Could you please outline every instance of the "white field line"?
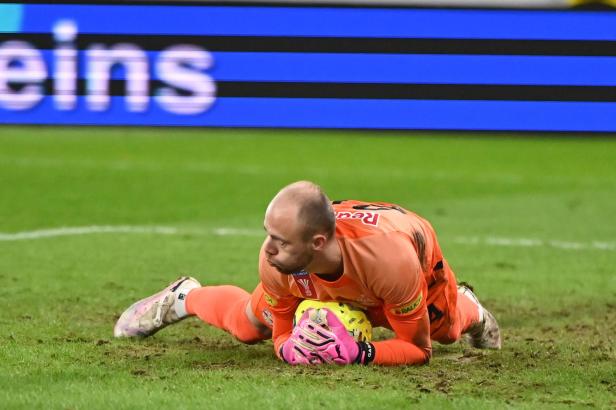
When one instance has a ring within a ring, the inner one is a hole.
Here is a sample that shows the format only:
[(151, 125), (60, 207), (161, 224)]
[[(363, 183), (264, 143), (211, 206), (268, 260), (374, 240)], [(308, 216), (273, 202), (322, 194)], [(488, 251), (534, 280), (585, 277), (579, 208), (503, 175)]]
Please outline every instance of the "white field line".
[(18, 157), (13, 157), (4, 155), (0, 155), (0, 164), (5, 164), (23, 167), (54, 168), (76, 167), (90, 169), (120, 171), (120, 172), (131, 171), (158, 172), (164, 172), (170, 169), (192, 172), (216, 174), (232, 172), (237, 174), (246, 175), (277, 174), (274, 169), (267, 169), (255, 166), (241, 165), (228, 166), (223, 164), (209, 163), (185, 162), (181, 164), (167, 165), (149, 161), (127, 160), (100, 160), (60, 158), (52, 158), (42, 157), (38, 158)]
[[(188, 162), (165, 164), (153, 161), (137, 160), (103, 160), (39, 157), (17, 157), (0, 154), (0, 165), (6, 165), (33, 168), (58, 168), (73, 167), (100, 170), (109, 170), (119, 172), (182, 172), (202, 174), (227, 175), (231, 174), (252, 176), (275, 175), (287, 175), (288, 171), (280, 168), (262, 165), (234, 164), (232, 166), (225, 163), (207, 162)], [(540, 175), (531, 177), (522, 174), (506, 173), (478, 175), (474, 173), (469, 174), (445, 172), (435, 172), (423, 173), (411, 172), (394, 167), (379, 169), (351, 169), (339, 168), (335, 169), (336, 174), (343, 176), (347, 175), (357, 179), (363, 175), (378, 176), (395, 179), (425, 181), (468, 182), (487, 185), (502, 184), (517, 186), (533, 182), (570, 186), (573, 182), (606, 189), (615, 186), (614, 179), (609, 176), (604, 177), (596, 175), (589, 177), (584, 176), (570, 177), (560, 177)], [(317, 169), (306, 164), (306, 168), (298, 167), (299, 171), (305, 170), (313, 177), (321, 177), (330, 176), (331, 169)]]
[(265, 231), (261, 229), (262, 230), (256, 229), (251, 229), (229, 228), (222, 227), (218, 228), (212, 230), (213, 234), (220, 236), (252, 236), (265, 237)]
[[(117, 233), (126, 234), (171, 235), (183, 235), (187, 234), (200, 235), (225, 236), (264, 237), (264, 230), (255, 229), (224, 227), (215, 228), (207, 230), (191, 229), (186, 229), (164, 226), (98, 225), (93, 226), (73, 227), (66, 227), (9, 233), (0, 232), (0, 241), (10, 241), (31, 240), (64, 236)], [(500, 246), (507, 247), (548, 247), (569, 250), (591, 250), (616, 251), (616, 242), (595, 241), (587, 242), (576, 242), (553, 240), (545, 240), (533, 238), (518, 238), (496, 237), (492, 236), (482, 237), (472, 236), (474, 237), (455, 237), (452, 242), (467, 245)]]
[[(168, 165), (158, 162), (139, 160), (101, 160), (66, 158), (34, 157), (19, 157), (4, 155), (0, 155), (0, 164), (24, 167), (55, 168), (73, 167), (104, 170), (121, 171), (167, 172), (170, 168), (175, 172), (179, 171), (199, 173), (218, 174), (226, 174), (230, 173), (244, 175), (280, 175), (288, 172), (275, 167), (235, 164), (231, 165), (209, 162), (185, 162)], [(391, 169), (380, 169), (358, 170), (336, 169), (336, 174), (358, 176), (364, 173), (372, 175), (381, 175), (390, 178), (398, 178), (418, 180), (451, 181), (472, 181), (476, 183), (490, 184), (499, 183), (511, 185), (518, 185), (525, 182), (524, 176), (513, 174), (505, 174), (465, 175), (442, 172), (432, 172), (420, 175), (403, 170), (393, 168)], [(326, 176), (330, 175), (330, 170), (320, 170), (313, 167), (309, 169), (311, 175), (321, 175)], [(570, 178), (565, 181), (570, 184)]]
[(151, 227), (141, 226), (85, 226), (83, 227), (62, 227), (58, 228), (27, 231), (12, 233), (4, 233), (0, 232), (0, 241), (13, 241), (39, 239), (52, 237), (67, 236), (108, 233), (126, 233), (149, 234), (174, 235), (179, 233), (178, 229), (170, 227), (156, 226)]
[(487, 236), (489, 237), (460, 237), (454, 238), (454, 242), (467, 245), (482, 245), (493, 246), (516, 247), (548, 247), (569, 250), (585, 250), (592, 249), (610, 251), (616, 251), (616, 242), (595, 241), (587, 242), (578, 242), (554, 240), (545, 240), (533, 238), (512, 238)]
[(142, 234), (165, 235), (175, 235), (190, 234), (203, 235), (226, 236), (264, 236), (264, 231), (255, 229), (241, 229), (224, 227), (208, 230), (186, 229), (164, 226), (154, 226), (106, 225), (95, 225), (93, 226), (71, 227), (65, 227), (8, 233), (0, 232), (0, 241), (11, 241), (30, 240), (66, 236), (117, 233), (124, 234)]

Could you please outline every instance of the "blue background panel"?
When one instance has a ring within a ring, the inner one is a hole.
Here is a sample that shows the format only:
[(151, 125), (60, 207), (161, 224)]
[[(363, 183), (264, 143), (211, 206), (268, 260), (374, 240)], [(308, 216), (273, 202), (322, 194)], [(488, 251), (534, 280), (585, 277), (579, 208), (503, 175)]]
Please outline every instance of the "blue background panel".
[[(0, 11), (10, 11), (0, 22), (0, 31), (43, 34), (52, 38), (51, 28), (60, 20), (74, 20), (80, 34), (122, 34), (130, 44), (130, 36), (156, 35), (297, 36), (513, 40), (616, 40), (616, 13), (591, 12), (374, 8), (203, 6), (71, 5), (16, 4), (4, 6)], [(112, 97), (112, 107), (104, 112), (92, 112), (80, 97), (77, 109), (58, 112), (52, 96), (47, 96), (31, 110), (15, 111), (0, 107), (0, 123), (206, 126), (400, 129), (550, 131), (583, 131), (616, 132), (616, 102), (503, 101), (363, 99), (363, 95), (353, 99), (313, 98), (218, 98), (211, 109), (196, 115), (173, 114), (162, 109), (153, 97), (146, 112), (136, 113), (127, 111), (124, 97)], [(293, 82), (512, 85), (580, 85), (616, 87), (616, 56), (435, 55), (335, 53), (302, 53), (300, 44), (297, 52), (212, 52), (213, 66), (203, 71), (217, 81), (261, 82)], [(153, 67), (161, 52), (146, 51), (150, 78), (155, 79)], [(51, 50), (40, 50), (50, 75), (55, 71)], [(79, 51), (79, 71), (84, 79), (85, 52)], [(124, 71), (115, 69), (112, 78), (124, 78)], [(612, 89), (601, 89), (602, 95), (608, 95)]]
[[(204, 71), (219, 81), (251, 81), (377, 83), (498, 84), (529, 85), (569, 85), (616, 86), (616, 57), (541, 56), (428, 55), (300, 53), (274, 52), (211, 52), (214, 63), (212, 68)], [(157, 79), (154, 68), (161, 52), (146, 52), (150, 69), (150, 78)], [(80, 78), (86, 78), (86, 54), (82, 50), (79, 54), (79, 68)], [(49, 72), (54, 67), (53, 52), (45, 49), (42, 54)], [(123, 70), (115, 69), (111, 78), (120, 79), (126, 77)]]
[(269, 98), (220, 98), (211, 109), (202, 115), (192, 116), (177, 116), (164, 111), (152, 100), (148, 112), (136, 114), (126, 112), (123, 97), (112, 97), (113, 101), (109, 111), (98, 113), (85, 110), (82, 100), (79, 108), (69, 112), (59, 112), (53, 106), (52, 101), (48, 97), (32, 111), (4, 113), (0, 122), (10, 123), (61, 124), (108, 125), (154, 125), (187, 126), (345, 128), (386, 129), (487, 130), (538, 131), (586, 131), (605, 132), (616, 131), (616, 103), (540, 102), (480, 101), (386, 100), (285, 99)]
[(189, 34), (214, 35), (373, 37), (536, 39), (616, 40), (616, 13), (587, 12), (575, 13), (559, 11), (462, 10), (405, 9), (296, 7), (162, 6), (56, 5), (26, 5), (23, 32), (48, 32), (56, 20), (69, 18), (78, 21), (80, 33), (121, 34)]

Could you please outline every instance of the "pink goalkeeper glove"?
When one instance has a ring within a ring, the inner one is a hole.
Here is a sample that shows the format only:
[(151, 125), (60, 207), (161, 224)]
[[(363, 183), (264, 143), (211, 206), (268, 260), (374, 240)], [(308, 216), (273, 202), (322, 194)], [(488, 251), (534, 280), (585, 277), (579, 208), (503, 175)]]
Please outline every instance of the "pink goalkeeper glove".
[(341, 365), (348, 364), (369, 364), (374, 358), (374, 347), (371, 343), (358, 342), (350, 335), (341, 321), (329, 310), (325, 308), (309, 309), (302, 315), (298, 324), (294, 327), (291, 337), (282, 345), (281, 352), (283, 359), (291, 364), (310, 364), (333, 363)]
[(309, 311), (314, 309), (310, 309), (304, 313), (297, 324), (293, 328), (292, 333), (288, 340), (283, 344), (280, 350), (280, 355), (283, 360), (292, 365), (307, 364), (315, 364), (324, 363), (324, 360), (319, 356), (315, 345), (312, 341), (312, 339), (308, 340), (304, 329), (310, 321), (309, 316)]

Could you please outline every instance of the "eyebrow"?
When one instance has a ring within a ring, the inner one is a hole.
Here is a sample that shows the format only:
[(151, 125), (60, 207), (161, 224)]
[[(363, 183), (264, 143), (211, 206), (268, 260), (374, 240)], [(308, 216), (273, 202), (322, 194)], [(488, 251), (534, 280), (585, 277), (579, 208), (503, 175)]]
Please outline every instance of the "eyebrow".
[(264, 224), (264, 226), (263, 227), (267, 234), (273, 238), (275, 240), (277, 240), (283, 242), (289, 242), (283, 238), (276, 235), (270, 234), (267, 230), (267, 229)]

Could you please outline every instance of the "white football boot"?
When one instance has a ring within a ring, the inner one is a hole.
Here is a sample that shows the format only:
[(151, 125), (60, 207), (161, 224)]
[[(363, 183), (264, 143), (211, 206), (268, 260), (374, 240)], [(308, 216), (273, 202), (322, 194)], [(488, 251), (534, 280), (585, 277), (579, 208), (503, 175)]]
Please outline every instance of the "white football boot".
[(201, 287), (200, 283), (195, 279), (191, 277), (181, 277), (159, 292), (149, 297), (138, 301), (125, 310), (118, 320), (114, 328), (114, 337), (146, 337), (152, 335), (163, 328), (170, 324), (175, 323), (187, 317), (184, 302), (186, 296), (190, 290)]
[(467, 341), (474, 347), (484, 349), (501, 349), (501, 339), (499, 326), (495, 318), (488, 310), (483, 307), (469, 285), (463, 284), (458, 285), (458, 293), (468, 296), (479, 308), (479, 322), (470, 327), (464, 335)]

